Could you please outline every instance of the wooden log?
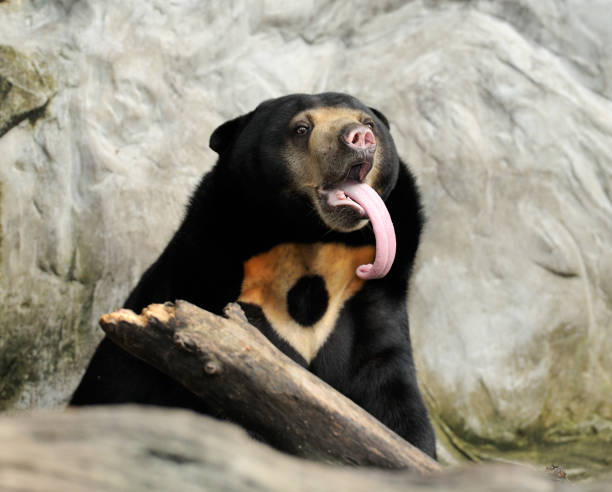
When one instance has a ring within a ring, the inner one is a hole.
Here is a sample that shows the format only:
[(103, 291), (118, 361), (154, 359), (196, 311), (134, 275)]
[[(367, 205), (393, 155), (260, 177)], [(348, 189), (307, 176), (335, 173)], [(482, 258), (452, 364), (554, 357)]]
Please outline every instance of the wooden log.
[(561, 492), (602, 492), (610, 490), (610, 482), (589, 483), (584, 485), (553, 482), (540, 470), (504, 465), (474, 466), (448, 469), (441, 473), (424, 477), (412, 472), (324, 465), (286, 455), (249, 438), (241, 428), (187, 411), (155, 407), (107, 406), (98, 407), (72, 407), (62, 412), (37, 412), (10, 416), (0, 415), (0, 490), (8, 492), (122, 491), (139, 492), (178, 491), (182, 492), (211, 491), (240, 492), (369, 492), (374, 491), (397, 492), (419, 492), (449, 490), (456, 492), (496, 491)]
[(437, 472), (440, 468), (436, 462), (393, 432), (358, 406), (280, 352), (254, 327), (250, 325), (237, 304), (228, 305), (225, 318), (212, 314), (184, 301), (152, 305), (138, 315), (126, 309), (102, 316), (100, 323), (109, 338), (132, 354), (164, 372), (207, 401), (211, 402), (233, 421), (262, 437), (276, 447), (292, 454), (324, 462), (393, 468), (406, 468), (423, 473)]

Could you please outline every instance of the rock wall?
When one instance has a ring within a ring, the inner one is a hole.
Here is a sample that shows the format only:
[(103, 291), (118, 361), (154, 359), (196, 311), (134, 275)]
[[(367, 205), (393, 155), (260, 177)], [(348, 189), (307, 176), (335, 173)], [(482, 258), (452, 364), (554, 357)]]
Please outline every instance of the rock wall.
[(302, 1), (289, 7), (282, 2), (48, 1), (0, 1), (0, 299), (0, 408), (61, 407), (71, 393), (101, 333), (95, 324), (99, 315), (119, 306), (144, 269), (155, 259), (181, 219), (188, 195), (215, 159), (206, 142), (218, 123), (252, 108), (263, 99), (293, 92), (343, 91), (352, 93), (388, 115), (399, 151), (420, 179), (428, 222), (413, 280), (410, 308), (413, 337), (422, 386), (436, 421), (444, 458), (504, 456), (562, 463), (579, 474), (583, 468), (612, 467), (612, 280), (612, 108), (611, 1), (382, 1)]

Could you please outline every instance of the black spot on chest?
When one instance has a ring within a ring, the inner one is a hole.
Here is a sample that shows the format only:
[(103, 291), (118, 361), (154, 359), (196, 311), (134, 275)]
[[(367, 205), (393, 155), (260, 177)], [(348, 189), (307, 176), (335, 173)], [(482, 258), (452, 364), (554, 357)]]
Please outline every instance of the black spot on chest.
[(300, 278), (287, 293), (287, 301), (288, 311), (292, 318), (302, 326), (311, 326), (321, 319), (328, 307), (329, 298), (324, 279), (318, 275), (307, 275)]

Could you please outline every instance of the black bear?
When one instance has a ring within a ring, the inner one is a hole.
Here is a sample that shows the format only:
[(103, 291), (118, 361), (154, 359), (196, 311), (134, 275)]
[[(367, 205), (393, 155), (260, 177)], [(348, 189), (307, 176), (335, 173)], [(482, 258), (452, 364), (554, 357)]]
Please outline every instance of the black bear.
[[(191, 199), (183, 223), (157, 261), (146, 271), (124, 305), (137, 312), (149, 304), (182, 299), (220, 315), (228, 302), (238, 301), (249, 319), (284, 353), (338, 390), (424, 452), (435, 457), (434, 434), (416, 381), (406, 308), (408, 283), (423, 223), (418, 191), (409, 169), (399, 160), (385, 115), (350, 96), (334, 92), (315, 95), (296, 94), (265, 101), (249, 113), (222, 124), (210, 137), (210, 147), (220, 155), (214, 168), (204, 176)], [(102, 340), (70, 404), (80, 405), (128, 402), (189, 408), (209, 415), (216, 412), (203, 401), (160, 372), (124, 352), (108, 339)]]

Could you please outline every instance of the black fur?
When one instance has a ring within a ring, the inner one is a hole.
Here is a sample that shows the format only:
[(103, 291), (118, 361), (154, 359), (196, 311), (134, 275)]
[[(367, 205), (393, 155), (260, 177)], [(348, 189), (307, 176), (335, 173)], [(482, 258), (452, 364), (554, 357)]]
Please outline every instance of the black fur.
[(287, 297), (288, 311), (292, 318), (301, 325), (307, 327), (313, 325), (322, 318), (328, 308), (329, 296), (323, 278), (318, 275), (308, 275), (300, 278), (289, 291)]
[[(408, 283), (422, 228), (419, 196), (412, 175), (398, 157), (384, 116), (349, 96), (335, 93), (315, 95), (293, 95), (264, 102), (252, 112), (221, 125), (211, 136), (210, 147), (219, 153), (218, 163), (201, 181), (190, 202), (184, 221), (160, 257), (145, 273), (125, 303), (126, 307), (138, 312), (148, 304), (183, 299), (220, 315), (227, 302), (236, 300), (240, 293), (244, 261), (281, 243), (336, 242), (355, 246), (375, 244), (371, 225), (350, 233), (330, 230), (315, 211), (309, 198), (296, 190), (282, 153), (292, 135), (288, 123), (297, 112), (315, 106), (346, 106), (366, 111), (374, 119), (377, 143), (385, 149), (383, 195), (396, 230), (397, 254), (391, 271), (382, 279), (368, 281), (344, 306), (334, 330), (310, 364), (274, 332), (257, 306), (244, 304), (246, 314), (279, 349), (343, 393), (409, 441), (430, 455), (435, 456), (434, 434), (417, 385), (412, 355), (406, 306)], [(98, 348), (72, 400), (73, 405), (101, 404), (130, 402), (190, 408), (203, 413), (216, 413), (201, 400), (161, 373), (129, 355), (105, 338)], [(299, 307), (301, 315), (309, 311)]]

